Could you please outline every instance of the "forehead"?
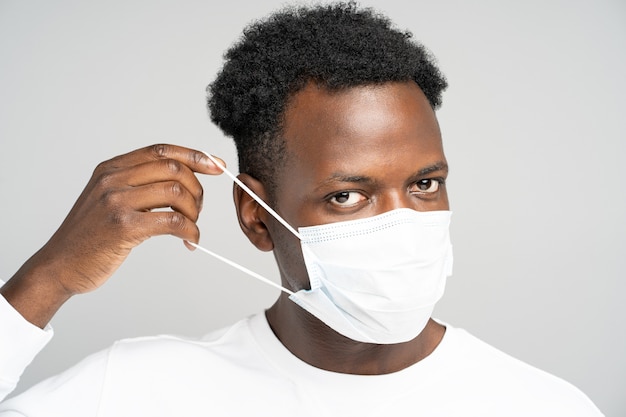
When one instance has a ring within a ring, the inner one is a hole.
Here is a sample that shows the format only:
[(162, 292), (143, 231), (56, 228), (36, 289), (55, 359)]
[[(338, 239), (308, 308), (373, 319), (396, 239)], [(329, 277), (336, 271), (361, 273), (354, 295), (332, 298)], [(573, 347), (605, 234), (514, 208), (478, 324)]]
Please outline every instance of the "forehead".
[(339, 171), (345, 171), (353, 174), (357, 171), (375, 171), (382, 166), (394, 167), (399, 165), (413, 171), (423, 166), (443, 159), (440, 130), (433, 110), (423, 93), (413, 81), (361, 86), (335, 91), (311, 83), (292, 97), (285, 112), (283, 131), (287, 154), (285, 168), (282, 173), (285, 178), (299, 176), (303, 179), (320, 180)]
[(284, 120), (284, 127), (286, 135), (298, 133), (303, 127), (311, 128), (311, 123), (315, 122), (319, 123), (318, 128), (341, 129), (335, 133), (348, 134), (365, 126), (369, 128), (376, 126), (390, 128), (385, 123), (393, 119), (397, 123), (402, 119), (404, 125), (411, 121), (414, 127), (419, 127), (423, 129), (434, 127), (438, 130), (434, 111), (424, 94), (414, 81), (407, 81), (357, 86), (338, 90), (330, 90), (321, 85), (311, 82), (291, 97), (286, 108)]

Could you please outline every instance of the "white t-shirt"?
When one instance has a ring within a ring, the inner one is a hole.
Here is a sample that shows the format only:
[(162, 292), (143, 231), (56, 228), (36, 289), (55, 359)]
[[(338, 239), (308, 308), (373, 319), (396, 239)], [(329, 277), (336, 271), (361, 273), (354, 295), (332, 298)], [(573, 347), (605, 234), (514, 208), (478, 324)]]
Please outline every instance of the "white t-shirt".
[[(566, 416), (570, 417), (602, 415), (584, 394), (566, 382), (515, 359), (478, 340), (465, 331), (448, 325), (443, 340), (431, 355), (409, 368), (388, 375), (362, 376), (329, 372), (310, 366), (290, 353), (274, 335), (263, 314), (257, 314), (197, 341), (169, 336), (141, 338), (119, 341), (107, 350), (94, 354), (60, 375), (42, 382), (25, 393), (0, 404), (0, 416), (92, 417), (159, 416), (402, 416)], [(11, 359), (0, 357), (0, 363)], [(0, 322), (4, 319), (0, 307)]]

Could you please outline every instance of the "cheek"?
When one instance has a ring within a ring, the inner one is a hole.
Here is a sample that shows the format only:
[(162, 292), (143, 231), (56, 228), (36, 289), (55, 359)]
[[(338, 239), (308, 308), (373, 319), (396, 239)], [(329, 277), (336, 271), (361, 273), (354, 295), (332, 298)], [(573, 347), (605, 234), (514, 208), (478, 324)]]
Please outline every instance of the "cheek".
[(277, 263), (281, 277), (281, 282), (283, 286), (293, 291), (297, 291), (301, 289), (310, 289), (309, 281), (301, 250), (300, 241), (282, 225), (275, 220), (270, 227), (268, 226), (274, 245), (273, 253)]

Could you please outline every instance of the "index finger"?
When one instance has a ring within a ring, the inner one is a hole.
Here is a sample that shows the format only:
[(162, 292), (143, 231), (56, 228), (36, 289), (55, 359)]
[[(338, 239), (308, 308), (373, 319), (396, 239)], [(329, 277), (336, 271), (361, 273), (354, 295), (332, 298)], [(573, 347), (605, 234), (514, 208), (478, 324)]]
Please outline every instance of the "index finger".
[[(112, 168), (123, 168), (137, 165), (152, 161), (166, 159), (172, 159), (181, 162), (195, 172), (206, 174), (215, 175), (222, 173), (222, 169), (215, 164), (204, 152), (176, 145), (166, 144), (155, 144), (111, 159), (108, 163)], [(222, 159), (213, 156), (218, 162), (224, 166), (226, 165)]]

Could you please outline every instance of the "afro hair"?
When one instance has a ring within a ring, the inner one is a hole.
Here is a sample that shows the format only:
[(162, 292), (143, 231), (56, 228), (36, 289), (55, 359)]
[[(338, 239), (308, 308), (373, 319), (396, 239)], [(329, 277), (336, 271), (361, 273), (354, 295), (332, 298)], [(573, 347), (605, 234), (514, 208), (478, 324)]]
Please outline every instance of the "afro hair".
[(395, 29), (388, 18), (370, 9), (358, 7), (354, 2), (310, 7), (296, 7), (284, 9), (263, 20), (254, 22), (244, 30), (243, 37), (224, 54), (225, 63), (214, 82), (207, 87), (209, 109), (212, 121), (228, 136), (233, 138), (237, 148), (240, 172), (249, 174), (263, 182), (271, 196), (274, 190), (274, 171), (282, 162), (286, 147), (281, 135), (282, 118), (289, 99), (309, 82), (313, 81), (333, 91), (356, 86), (415, 80), (434, 109), (441, 105), (441, 93), (448, 86), (429, 52), (420, 44), (414, 41), (411, 33)]

